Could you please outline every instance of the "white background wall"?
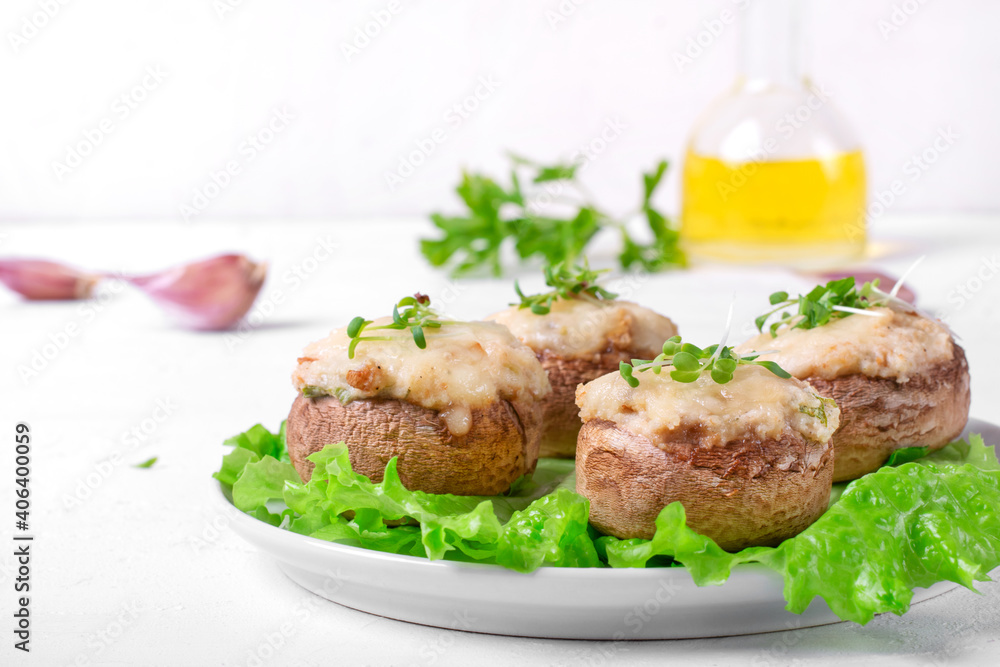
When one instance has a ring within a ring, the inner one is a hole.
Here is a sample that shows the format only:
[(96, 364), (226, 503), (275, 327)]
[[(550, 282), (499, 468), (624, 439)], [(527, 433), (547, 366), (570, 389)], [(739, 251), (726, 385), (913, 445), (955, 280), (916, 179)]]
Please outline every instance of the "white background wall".
[[(450, 204), (461, 166), (500, 169), (506, 148), (546, 160), (568, 155), (598, 135), (609, 119), (627, 126), (585, 175), (596, 196), (615, 210), (629, 208), (638, 192), (638, 172), (663, 155), (679, 161), (690, 127), (707, 104), (733, 81), (736, 64), (736, 26), (729, 26), (682, 72), (673, 57), (736, 0), (398, 0), (398, 12), (359, 52), (349, 56), (343, 50), (373, 16), (396, 2), (327, 0), (3, 0), (0, 29), (0, 218), (181, 218), (180, 208), (232, 161), (240, 170), (196, 219), (247, 217), (359, 217), (424, 213)], [(901, 177), (908, 158), (931, 146), (940, 129), (951, 127), (958, 140), (895, 205), (894, 211), (1000, 211), (1000, 189), (993, 183), (1000, 149), (998, 74), (1000, 70), (1000, 3), (988, 0), (812, 0), (810, 71), (829, 88), (868, 150), (874, 191)], [(392, 191), (384, 175), (436, 129), (444, 140), (417, 170)], [(482, 76), (499, 83), (467, 120), (447, 115), (450, 108), (474, 92)], [(68, 173), (52, 166), (96, 130), (105, 135), (98, 146)], [(247, 138), (264, 130), (282, 108), (295, 117), (260, 150), (250, 148)], [(663, 202), (675, 211), (677, 185), (675, 168)], [(162, 82), (146, 75), (147, 67), (162, 71)], [(900, 29), (883, 34), (894, 14)], [(118, 98), (132, 94), (134, 110)]]

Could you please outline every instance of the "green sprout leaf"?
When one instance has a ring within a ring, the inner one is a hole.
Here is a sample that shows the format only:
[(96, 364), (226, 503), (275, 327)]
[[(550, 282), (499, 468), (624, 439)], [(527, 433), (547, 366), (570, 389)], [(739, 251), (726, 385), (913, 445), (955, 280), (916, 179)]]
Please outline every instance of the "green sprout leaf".
[(768, 370), (777, 376), (786, 379), (792, 378), (791, 374), (786, 371), (773, 361), (752, 361), (751, 363), (761, 366)]
[(422, 327), (418, 325), (414, 325), (411, 330), (414, 341), (418, 348), (422, 349), (426, 349), (426, 341)]
[[(728, 358), (723, 358), (716, 361), (714, 367), (721, 372), (731, 374), (734, 372), (738, 365), (737, 360), (727, 357)], [(731, 350), (731, 348), (727, 348), (727, 350)]]
[(515, 291), (520, 299), (520, 303), (516, 303), (520, 309), (529, 308), (534, 314), (545, 315), (549, 313), (553, 302), (560, 299), (564, 300), (583, 299), (592, 301), (613, 300), (618, 296), (602, 287), (596, 282), (607, 270), (591, 270), (585, 257), (583, 264), (569, 267), (563, 264), (546, 267), (544, 271), (546, 285), (554, 289), (548, 292), (526, 296), (515, 281)]
[(719, 384), (725, 384), (732, 380), (733, 376), (733, 372), (727, 372), (715, 366), (711, 372), (711, 376), (714, 381)]
[(148, 469), (152, 467), (157, 463), (159, 457), (152, 457), (141, 463), (137, 464), (136, 463), (133, 467), (141, 469)]
[[(776, 336), (780, 327), (787, 326), (793, 328), (812, 329), (877, 306), (883, 306), (900, 301), (895, 297), (878, 289), (878, 280), (866, 283), (858, 289), (853, 275), (815, 287), (806, 294), (791, 299), (786, 291), (776, 292), (770, 295), (769, 302), (774, 308), (755, 319), (756, 328), (763, 333), (766, 327), (772, 336)], [(768, 321), (776, 315), (777, 320), (768, 325)], [(877, 316), (876, 312), (868, 315)]]
[(364, 318), (359, 316), (354, 318), (349, 324), (347, 330), (347, 335), (352, 338), (357, 337), (365, 325), (370, 324), (370, 321), (366, 321)]
[(677, 382), (686, 383), (694, 383), (701, 375), (701, 370), (689, 371), (685, 371), (675, 370), (670, 372), (670, 377)]
[(731, 381), (738, 365), (757, 365), (784, 379), (792, 377), (774, 361), (757, 361), (758, 353), (752, 352), (746, 355), (738, 355), (732, 347), (713, 345), (703, 349), (688, 343), (684, 343), (680, 336), (674, 336), (663, 343), (663, 353), (652, 360), (631, 359), (631, 363), (621, 361), (619, 369), (620, 374), (632, 388), (639, 387), (639, 381), (634, 374), (651, 370), (655, 374), (660, 374), (662, 368), (672, 368), (669, 375), (674, 381), (685, 383), (694, 383), (703, 373), (708, 372), (713, 381), (719, 384), (725, 384)]
[(638, 379), (633, 377), (633, 366), (626, 362), (622, 361), (620, 364), (620, 374), (631, 387), (638, 387), (639, 383)]
[(410, 330), (413, 341), (419, 349), (425, 349), (427, 345), (424, 328), (435, 329), (454, 322), (439, 320), (440, 315), (430, 307), (430, 299), (426, 295), (418, 293), (413, 296), (404, 297), (393, 307), (392, 324), (377, 326), (370, 326), (374, 322), (359, 316), (354, 318), (348, 326), (346, 332), (351, 340), (348, 347), (348, 357), (353, 359), (358, 345), (364, 341), (386, 341), (393, 339), (388, 336), (363, 336), (362, 333), (380, 330)]
[(682, 351), (673, 356), (673, 366), (680, 371), (701, 371), (701, 364), (698, 357), (687, 351)]

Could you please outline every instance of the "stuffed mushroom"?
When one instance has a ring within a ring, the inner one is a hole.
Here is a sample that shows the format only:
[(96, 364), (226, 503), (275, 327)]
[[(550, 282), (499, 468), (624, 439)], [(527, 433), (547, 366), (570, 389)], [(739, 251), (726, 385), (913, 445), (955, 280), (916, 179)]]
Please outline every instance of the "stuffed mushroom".
[(577, 492), (590, 499), (590, 521), (598, 530), (620, 538), (652, 538), (659, 511), (676, 500), (684, 506), (690, 528), (715, 540), (722, 548), (733, 551), (750, 546), (772, 546), (801, 532), (827, 510), (833, 477), (833, 451), (830, 439), (838, 424), (839, 412), (833, 401), (820, 397), (806, 382), (778, 376), (761, 366), (740, 363), (723, 385), (708, 371), (677, 381), (666, 372), (644, 374), (633, 387), (621, 373), (611, 373), (578, 388), (576, 399), (584, 423), (580, 432), (576, 458)]
[[(840, 429), (834, 434), (835, 462), (834, 481), (853, 480), (882, 466), (896, 449), (914, 446), (940, 449), (960, 435), (968, 419), (970, 400), (970, 375), (965, 354), (945, 325), (918, 312), (911, 306), (866, 284), (859, 293), (870, 293), (870, 299), (854, 301), (853, 310), (841, 311), (829, 307), (830, 316), (811, 323), (806, 315), (791, 316), (773, 330), (749, 340), (737, 349), (768, 350), (761, 358), (776, 361), (792, 375), (809, 383), (822, 395), (835, 400), (841, 410)], [(815, 301), (823, 298), (819, 287), (812, 293)]]
[(314, 465), (306, 457), (329, 444), (346, 443), (353, 469), (378, 483), (390, 458), (398, 457), (397, 468), (404, 486), (412, 490), (463, 495), (493, 495), (505, 492), (516, 479), (534, 469), (538, 455), (543, 401), (551, 391), (546, 374), (530, 349), (519, 342), (504, 326), (489, 322), (439, 322), (423, 294), (400, 302), (404, 314), (340, 328), (304, 349), (292, 378), (298, 392), (287, 421), (287, 444), (291, 460), (303, 480), (309, 480)]
[[(546, 372), (552, 387), (552, 394), (545, 399), (540, 457), (574, 458), (581, 422), (575, 400), (576, 387), (618, 369), (621, 362), (637, 358), (650, 358), (659, 353), (663, 341), (677, 334), (677, 328), (670, 319), (638, 304), (616, 299), (615, 295), (597, 287), (592, 281), (597, 272), (589, 272), (590, 280), (582, 280), (579, 273), (571, 278), (563, 277), (562, 289), (551, 293), (542, 307), (538, 307), (539, 297), (522, 297), (522, 303), (486, 318), (504, 324), (522, 342), (534, 351)], [(559, 287), (559, 277), (548, 276), (549, 285)]]

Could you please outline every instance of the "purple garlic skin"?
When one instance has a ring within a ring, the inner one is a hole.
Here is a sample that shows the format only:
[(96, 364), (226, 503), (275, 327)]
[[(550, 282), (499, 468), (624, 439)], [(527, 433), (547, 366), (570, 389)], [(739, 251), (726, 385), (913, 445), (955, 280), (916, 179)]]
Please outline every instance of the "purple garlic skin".
[(100, 279), (99, 275), (86, 273), (58, 263), (44, 260), (28, 259), (9, 259), (0, 261), (0, 281), (10, 289), (28, 300), (77, 300), (89, 298)]
[(267, 275), (267, 263), (255, 263), (244, 255), (228, 254), (173, 268), (154, 274), (126, 277), (127, 281), (143, 291), (184, 327), (199, 330), (224, 330), (234, 327), (251, 308), (258, 295)]

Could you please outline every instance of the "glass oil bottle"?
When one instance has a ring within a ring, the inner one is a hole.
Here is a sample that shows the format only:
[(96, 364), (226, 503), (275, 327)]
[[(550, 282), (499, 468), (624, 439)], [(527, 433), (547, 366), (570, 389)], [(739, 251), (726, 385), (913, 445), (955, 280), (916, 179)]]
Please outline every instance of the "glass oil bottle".
[(754, 0), (742, 10), (742, 73), (732, 90), (706, 112), (694, 131), (686, 153), (682, 181), (681, 237), (685, 248), (692, 258), (747, 263), (775, 263), (804, 267), (834, 265), (859, 258), (865, 250), (866, 171), (863, 153), (849, 126), (836, 110), (830, 91), (811, 82), (800, 69), (802, 0)]

